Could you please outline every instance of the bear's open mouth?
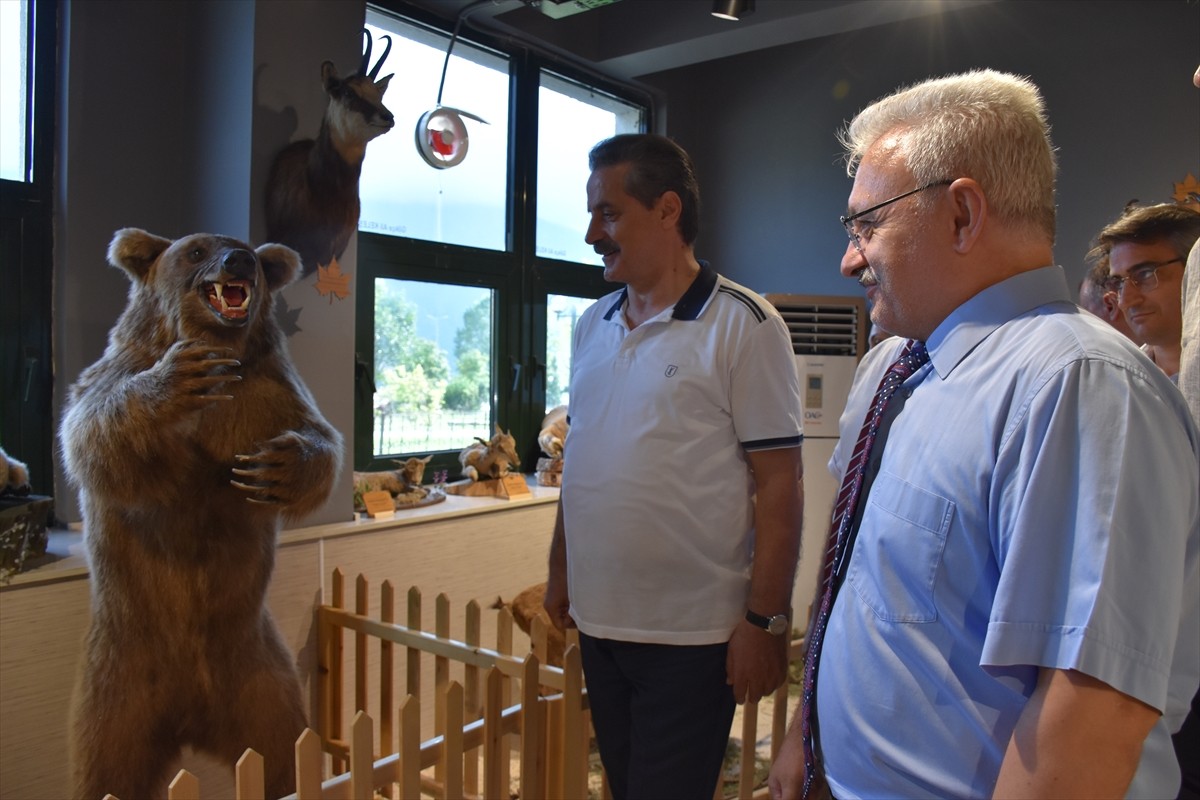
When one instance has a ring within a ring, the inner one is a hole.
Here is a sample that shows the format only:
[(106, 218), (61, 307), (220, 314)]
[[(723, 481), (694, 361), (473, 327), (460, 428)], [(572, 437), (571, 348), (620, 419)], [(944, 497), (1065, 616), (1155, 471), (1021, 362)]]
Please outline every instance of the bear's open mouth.
[(223, 318), (230, 320), (243, 320), (247, 318), (252, 297), (252, 282), (244, 280), (233, 280), (229, 281), (205, 283), (204, 288), (205, 296), (211, 309)]

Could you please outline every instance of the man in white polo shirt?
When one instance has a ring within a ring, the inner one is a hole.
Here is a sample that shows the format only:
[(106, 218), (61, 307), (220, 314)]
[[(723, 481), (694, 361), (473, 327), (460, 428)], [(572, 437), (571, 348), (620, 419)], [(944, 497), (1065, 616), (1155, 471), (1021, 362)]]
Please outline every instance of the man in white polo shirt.
[(587, 194), (591, 222), (585, 239), (603, 256), (605, 280), (626, 284), (587, 310), (576, 327), (561, 499), (550, 557), (546, 607), (558, 627), (576, 625), (581, 633), (583, 663), (600, 753), (616, 798), (711, 798), (719, 776), (735, 703), (756, 700), (778, 687), (786, 677), (790, 603), (802, 520), (801, 404), (794, 356), (783, 320), (763, 298), (721, 276), (694, 256), (700, 200), (691, 159), (676, 143), (658, 135), (628, 134), (605, 140), (592, 149)]

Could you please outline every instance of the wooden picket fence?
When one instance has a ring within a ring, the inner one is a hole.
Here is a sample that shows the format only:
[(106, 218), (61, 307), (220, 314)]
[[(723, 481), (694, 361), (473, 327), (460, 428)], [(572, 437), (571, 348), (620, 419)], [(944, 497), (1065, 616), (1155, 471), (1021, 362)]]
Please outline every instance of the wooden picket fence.
[[(362, 574), (356, 580), (354, 610), (346, 608), (344, 574), (334, 570), (329, 602), (317, 608), (318, 675), (316, 729), (308, 728), (296, 743), (296, 793), (286, 800), (370, 800), (374, 798), (505, 799), (515, 790), (522, 800), (549, 798), (587, 798), (591, 725), (576, 633), (569, 631), (562, 667), (547, 666), (547, 631), (536, 619), (530, 632), (531, 652), (521, 659), (513, 655), (513, 619), (506, 607), (497, 611), (495, 648), (484, 647), (480, 641), (481, 609), (474, 600), (465, 607), (466, 632), (462, 641), (450, 637), (450, 602), (443, 594), (436, 597), (434, 630), (423, 629), (421, 592), (413, 586), (407, 593), (404, 624), (396, 623), (396, 592), (388, 581), (380, 586), (378, 619), (368, 615), (369, 584)], [(741, 721), (742, 749), (735, 798), (767, 798), (766, 787), (754, 788), (759, 704), (745, 704)], [(235, 800), (264, 800), (262, 757), (248, 749), (235, 769)], [(421, 677), (423, 660), (433, 658), (434, 736), (422, 740)], [(788, 721), (788, 683), (775, 692), (771, 725), (771, 760), (775, 758)], [(168, 788), (167, 800), (200, 800), (199, 780), (183, 769)], [(403, 655), (405, 697), (397, 703), (393, 676), (400, 666)], [(354, 657), (349, 672), (344, 666), (346, 638), (352, 638)], [(790, 644), (790, 659), (802, 659), (803, 642), (799, 638)], [(376, 682), (375, 717), (368, 708), (372, 672)], [(353, 712), (344, 702), (353, 689)], [(600, 797), (611, 797), (602, 779)], [(715, 800), (727, 796), (718, 785)], [(519, 767), (513, 786), (512, 764)]]

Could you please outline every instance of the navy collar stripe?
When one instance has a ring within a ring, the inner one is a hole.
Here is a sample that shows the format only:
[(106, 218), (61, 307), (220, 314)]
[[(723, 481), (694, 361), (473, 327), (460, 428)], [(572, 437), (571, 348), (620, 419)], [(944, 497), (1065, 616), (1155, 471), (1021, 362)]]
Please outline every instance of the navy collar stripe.
[(719, 281), (719, 277), (706, 260), (699, 260), (700, 271), (687, 290), (676, 304), (672, 315), (674, 319), (687, 320), (696, 320), (705, 307)]
[(619, 311), (627, 300), (628, 291), (627, 287), (622, 289), (620, 293), (613, 304), (604, 315), (604, 320), (612, 320), (613, 316)]

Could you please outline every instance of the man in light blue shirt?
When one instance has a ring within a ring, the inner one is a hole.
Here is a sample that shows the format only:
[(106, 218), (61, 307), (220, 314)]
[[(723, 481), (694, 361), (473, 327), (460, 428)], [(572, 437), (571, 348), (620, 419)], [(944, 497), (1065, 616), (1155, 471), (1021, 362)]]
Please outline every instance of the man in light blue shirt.
[[(1180, 779), (1169, 736), (1181, 724), (1200, 677), (1200, 437), (1176, 388), (1130, 341), (1072, 304), (1064, 272), (1053, 264), (1055, 164), (1041, 97), (1028, 80), (987, 70), (929, 81), (882, 100), (860, 113), (843, 136), (855, 181), (845, 222), (850, 238), (841, 272), (866, 287), (874, 322), (900, 336), (867, 354), (856, 377), (830, 468), (840, 475), (879, 380), (908, 337), (925, 342), (931, 359), (898, 390), (870, 462), (855, 541), (828, 621), (816, 687), (817, 746), (833, 797), (1175, 797)], [(774, 797), (799, 797), (805, 770), (798, 724), (793, 724), (770, 776)]]

